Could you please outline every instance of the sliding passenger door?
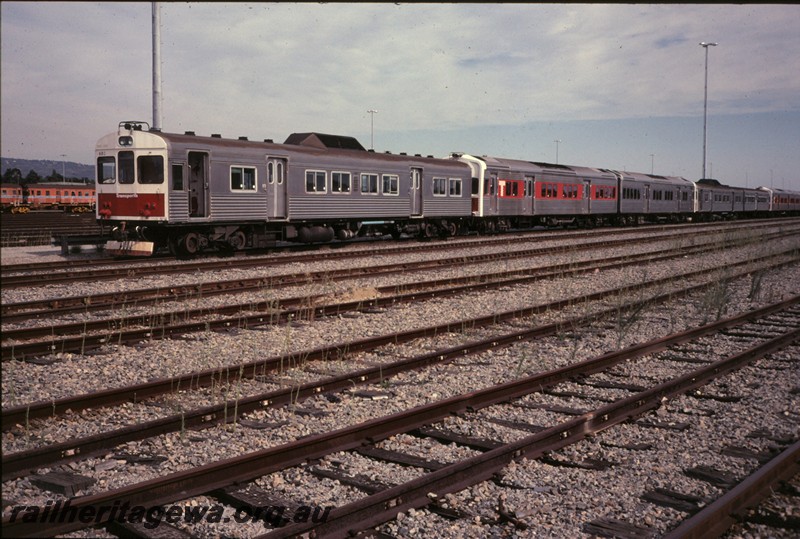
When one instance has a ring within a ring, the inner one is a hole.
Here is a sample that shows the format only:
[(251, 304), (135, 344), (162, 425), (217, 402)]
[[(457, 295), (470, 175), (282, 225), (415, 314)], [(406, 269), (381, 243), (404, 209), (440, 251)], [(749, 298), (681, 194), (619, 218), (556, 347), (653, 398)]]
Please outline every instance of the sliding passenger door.
[(267, 162), (267, 215), (269, 219), (279, 220), (287, 218), (286, 187), (287, 183), (286, 179), (287, 175), (287, 158), (268, 157)]
[(208, 217), (209, 167), (209, 155), (207, 152), (191, 151), (188, 153), (189, 175), (189, 217)]
[(413, 167), (411, 169), (410, 182), (410, 201), (411, 207), (410, 216), (418, 217), (422, 215), (422, 202), (423, 198), (422, 183), (423, 171), (421, 168)]

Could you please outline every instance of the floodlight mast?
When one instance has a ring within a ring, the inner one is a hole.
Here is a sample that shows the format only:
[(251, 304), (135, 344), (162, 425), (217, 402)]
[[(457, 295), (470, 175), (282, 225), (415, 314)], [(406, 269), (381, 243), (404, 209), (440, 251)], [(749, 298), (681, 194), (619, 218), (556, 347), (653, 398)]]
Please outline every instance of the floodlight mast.
[(704, 94), (704, 116), (703, 139), (703, 155), (702, 178), (706, 178), (707, 148), (707, 107), (708, 85), (708, 46), (717, 46), (719, 43), (711, 42), (702, 42), (698, 44), (705, 48), (705, 71)]
[(152, 67), (153, 71), (152, 80), (152, 88), (153, 130), (161, 130), (162, 123), (161, 112), (161, 47), (160, 24), (160, 4), (157, 2), (152, 2)]

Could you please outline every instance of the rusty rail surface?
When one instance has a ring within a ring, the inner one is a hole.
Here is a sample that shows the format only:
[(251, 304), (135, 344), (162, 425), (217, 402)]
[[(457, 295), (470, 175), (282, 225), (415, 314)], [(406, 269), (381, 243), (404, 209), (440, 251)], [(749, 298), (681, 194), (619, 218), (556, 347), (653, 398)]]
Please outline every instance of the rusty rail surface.
[[(245, 481), (339, 451), (349, 450), (438, 421), (451, 414), (471, 411), (526, 395), (585, 372), (595, 372), (609, 365), (665, 348), (672, 339), (675, 344), (691, 340), (690, 333), (703, 332), (703, 327), (670, 337), (656, 340), (559, 369), (436, 402), (334, 431), (313, 435), (294, 442), (219, 461), (107, 492), (70, 499), (70, 506), (77, 511), (87, 507), (110, 506), (116, 503), (156, 505), (173, 502)], [(335, 510), (315, 531), (320, 537), (345, 537), (350, 533), (385, 522), (401, 511), (414, 507), (423, 507), (430, 502), (429, 493), (443, 495), (487, 479), (513, 459), (524, 457), (532, 458), (561, 447), (659, 406), (664, 398), (696, 388), (745, 364), (789, 345), (800, 338), (800, 329), (795, 329), (781, 336), (652, 388), (602, 407), (523, 439), (458, 463), (447, 466), (408, 483), (394, 487)], [(4, 533), (18, 537), (50, 535), (69, 532), (84, 527), (82, 523), (66, 522), (33, 523), (3, 520)], [(274, 531), (269, 537), (293, 536), (311, 529), (305, 525), (294, 525)], [(800, 296), (787, 301), (796, 304)]]
[[(703, 275), (708, 271), (701, 270), (649, 282), (557, 301), (549, 304), (518, 309), (471, 319), (452, 322), (433, 327), (380, 336), (349, 343), (341, 343), (308, 351), (303, 351), (238, 365), (210, 369), (123, 388), (110, 389), (76, 397), (36, 402), (7, 408), (2, 411), (2, 430), (5, 431), (22, 422), (62, 414), (68, 409), (75, 411), (87, 408), (112, 405), (178, 390), (205, 387), (219, 380), (235, 381), (241, 378), (252, 378), (266, 373), (289, 361), (295, 361), (300, 357), (309, 360), (326, 360), (330, 357), (339, 358), (346, 354), (368, 350), (390, 343), (400, 343), (440, 333), (457, 332), (470, 328), (492, 325), (512, 319), (531, 316), (544, 312), (627, 293), (640, 289), (643, 285), (656, 286)], [(383, 305), (377, 299), (367, 303), (343, 304), (335, 306), (333, 313), (326, 307), (317, 307), (313, 316), (324, 316), (338, 313), (340, 309), (348, 310)], [(644, 301), (657, 303), (702, 289), (710, 284), (704, 283), (682, 290), (661, 295)], [(241, 326), (225, 320), (219, 322), (212, 328), (223, 329)], [(266, 323), (262, 314), (251, 318), (250, 326)], [(746, 275), (747, 271), (729, 277), (733, 279)], [(778, 264), (774, 267), (792, 264), (793, 260)], [(202, 330), (211, 329), (206, 323), (194, 323), (203, 325)], [(738, 263), (744, 266), (753, 261)], [(239, 317), (233, 322), (242, 322)], [(145, 333), (140, 338), (149, 338)], [(414, 299), (420, 294), (413, 294)]]
[(356, 532), (367, 529), (393, 519), (398, 512), (426, 506), (432, 501), (431, 493), (438, 497), (460, 490), (489, 479), (513, 460), (537, 458), (548, 452), (567, 446), (660, 406), (663, 399), (692, 390), (759, 358), (788, 346), (800, 338), (800, 328), (792, 331), (723, 360), (711, 364), (645, 391), (617, 401), (523, 439), (429, 473), (417, 479), (377, 493), (332, 511), (325, 522), (318, 525), (296, 524), (277, 529), (260, 537), (271, 539), (297, 536), (313, 529), (317, 539), (346, 538)]
[(721, 497), (684, 521), (677, 527), (664, 536), (664, 539), (709, 539), (719, 537), (743, 515), (747, 509), (756, 505), (771, 493), (776, 484), (783, 480), (789, 480), (800, 471), (800, 439)]
[[(120, 444), (172, 432), (185, 428), (206, 428), (224, 422), (235, 422), (238, 416), (255, 410), (287, 405), (323, 392), (338, 391), (360, 385), (380, 382), (399, 373), (511, 345), (523, 341), (554, 334), (566, 327), (578, 327), (615, 313), (615, 308), (586, 316), (512, 333), (433, 352), (393, 363), (351, 372), (298, 386), (240, 398), (237, 400), (188, 411), (163, 418), (81, 438), (73, 439), (43, 447), (4, 455), (2, 461), (2, 477), (4, 481), (19, 477), (43, 466), (51, 466), (100, 454)], [(800, 302), (800, 295), (783, 302), (745, 313), (637, 347), (627, 349), (631, 357), (662, 350), (667, 347), (757, 319), (782, 310)], [(608, 356), (612, 358), (626, 357), (618, 352)], [(598, 362), (598, 368), (608, 367), (603, 361)], [(71, 408), (68, 403), (61, 403), (63, 409)], [(236, 408), (237, 414), (225, 413)], [(77, 404), (70, 409), (80, 409)], [(89, 394), (89, 402), (95, 402)]]
[[(4, 339), (31, 331), (37, 334), (44, 332), (52, 333), (52, 338), (45, 341), (24, 342), (4, 345), (0, 350), (1, 361), (17, 360), (60, 352), (84, 353), (107, 344), (124, 344), (146, 340), (162, 339), (194, 332), (213, 330), (243, 329), (284, 322), (295, 316), (305, 316), (312, 318), (337, 315), (343, 312), (402, 302), (416, 301), (432, 297), (439, 297), (492, 287), (524, 283), (564, 274), (573, 274), (591, 271), (598, 268), (608, 269), (625, 265), (628, 259), (623, 257), (623, 261), (599, 266), (587, 262), (588, 266), (569, 269), (570, 263), (560, 265), (549, 274), (541, 275), (537, 269), (530, 270), (533, 275), (484, 282), (424, 292), (417, 292), (396, 296), (329, 305), (302, 307), (294, 311), (267, 315), (263, 312), (205, 321), (169, 323), (167, 317), (169, 313), (141, 317), (153, 323), (161, 321), (163, 325), (149, 325), (133, 329), (106, 328), (108, 332), (82, 335), (56, 339), (56, 326), (27, 330), (15, 330), (4, 333)], [(725, 266), (730, 268), (794, 253), (798, 249), (789, 249), (783, 252)], [(266, 301), (259, 304), (246, 304), (247, 307), (255, 307), (259, 310), (273, 310), (275, 306)], [(92, 322), (69, 324), (72, 329), (80, 328), (88, 330)], [(677, 254), (656, 256), (654, 260), (682, 256), (678, 248)], [(680, 278), (690, 278), (697, 274), (706, 273), (710, 270), (682, 274)], [(418, 285), (423, 288), (437, 285), (429, 282)], [(473, 278), (465, 277), (468, 282)]]

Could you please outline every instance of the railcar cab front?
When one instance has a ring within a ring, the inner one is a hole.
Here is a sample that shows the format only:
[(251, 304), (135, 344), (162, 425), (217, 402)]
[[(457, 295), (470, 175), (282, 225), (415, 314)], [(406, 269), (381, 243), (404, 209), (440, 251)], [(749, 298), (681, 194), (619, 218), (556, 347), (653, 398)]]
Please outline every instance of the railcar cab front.
[(126, 121), (120, 123), (117, 131), (100, 139), (96, 147), (96, 190), (97, 194), (96, 219), (105, 228), (110, 228), (115, 241), (109, 241), (105, 249), (112, 254), (151, 255), (154, 248), (154, 238), (148, 238), (149, 225), (165, 221), (167, 217), (167, 142), (158, 131), (153, 131), (145, 121)]

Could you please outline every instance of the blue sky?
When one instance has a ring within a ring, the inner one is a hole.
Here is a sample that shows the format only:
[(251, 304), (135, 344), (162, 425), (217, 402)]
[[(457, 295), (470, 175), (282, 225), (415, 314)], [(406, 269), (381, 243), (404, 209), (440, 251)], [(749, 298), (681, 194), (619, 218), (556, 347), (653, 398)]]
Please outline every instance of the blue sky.
[[(702, 168), (704, 51), (701, 40), (720, 43), (709, 49), (708, 174), (732, 185), (771, 185), (800, 190), (800, 5), (591, 4), (462, 4), (162, 3), (163, 130), (283, 140), (293, 132), (316, 131), (354, 136), (370, 146), (370, 109), (374, 109), (375, 150), (443, 155), (456, 151), (540, 161), (556, 161), (562, 163), (700, 178)], [(95, 142), (124, 119), (151, 120), (151, 3), (1, 2), (2, 156), (8, 157), (92, 162)]]

